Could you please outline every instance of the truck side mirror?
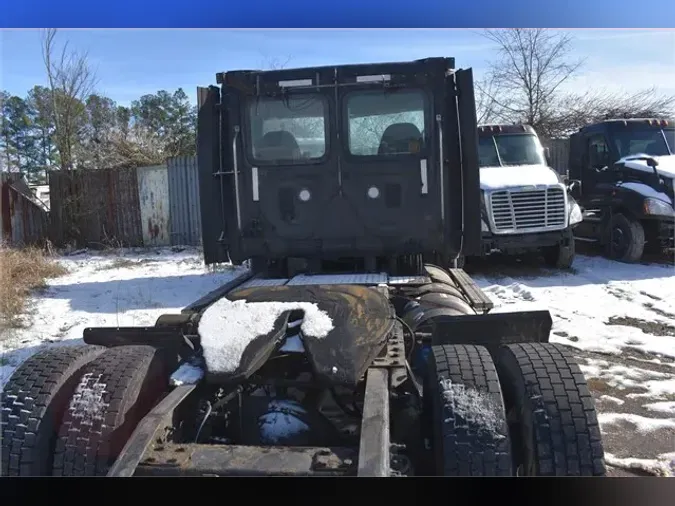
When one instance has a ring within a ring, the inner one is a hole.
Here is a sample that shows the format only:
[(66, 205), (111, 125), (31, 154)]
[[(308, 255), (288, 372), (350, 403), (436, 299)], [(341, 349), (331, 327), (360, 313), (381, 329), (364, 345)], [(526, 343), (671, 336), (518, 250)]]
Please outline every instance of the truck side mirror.
[(544, 149), (544, 153), (547, 164), (550, 165), (551, 156), (550, 153), (550, 149), (549, 147), (545, 147)]
[(647, 165), (651, 168), (653, 169), (657, 167), (658, 165), (658, 164), (657, 160), (652, 157), (647, 157), (646, 160)]
[(576, 199), (581, 195), (581, 190), (582, 184), (580, 180), (569, 180), (567, 183), (567, 188), (571, 195)]

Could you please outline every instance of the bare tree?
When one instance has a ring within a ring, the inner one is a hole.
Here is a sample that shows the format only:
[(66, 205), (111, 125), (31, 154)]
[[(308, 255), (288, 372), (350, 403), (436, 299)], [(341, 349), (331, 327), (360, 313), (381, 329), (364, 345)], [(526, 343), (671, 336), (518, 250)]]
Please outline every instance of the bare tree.
[(483, 79), (479, 79), (474, 82), (477, 120), (477, 124), (486, 124), (495, 121), (503, 120), (502, 109), (495, 98), (497, 94), (497, 84), (493, 75), (486, 75)]
[(57, 29), (45, 29), (42, 36), (42, 52), (43, 60), (47, 74), (53, 107), (53, 111), (55, 130), (55, 141), (59, 155), (60, 169), (65, 170), (72, 169), (74, 164), (73, 149), (77, 139), (78, 130), (81, 126), (86, 115), (84, 101), (92, 92), (96, 83), (95, 73), (89, 64), (87, 54), (70, 50), (66, 41), (59, 53), (56, 47), (55, 41)]
[(283, 56), (271, 56), (266, 54), (261, 51), (260, 53), (262, 59), (259, 67), (270, 70), (280, 70), (286, 68), (291, 61), (293, 57), (289, 55)]
[(148, 129), (142, 128), (135, 128), (126, 136), (119, 132), (113, 132), (109, 140), (109, 147), (105, 163), (105, 167), (114, 168), (141, 167), (145, 166), (160, 165), (164, 163), (166, 159), (161, 139), (151, 133)]
[(584, 61), (571, 59), (571, 36), (546, 29), (504, 29), (504, 30), (485, 30), (483, 35), (497, 45), (498, 59), (490, 65), (486, 79), (490, 86), (481, 90), (493, 114), (503, 121), (525, 122), (538, 129), (545, 127), (547, 121), (553, 113), (562, 85), (576, 73)]
[(292, 59), (291, 55), (284, 57), (275, 57), (267, 59), (267, 67), (272, 70), (280, 70), (286, 68)]
[(608, 119), (631, 118), (645, 118), (672, 119), (675, 115), (675, 95), (660, 94), (654, 87), (628, 94), (600, 90), (577, 94), (569, 94), (561, 98), (557, 108), (556, 116), (551, 119), (549, 137), (564, 137), (572, 133), (584, 125)]

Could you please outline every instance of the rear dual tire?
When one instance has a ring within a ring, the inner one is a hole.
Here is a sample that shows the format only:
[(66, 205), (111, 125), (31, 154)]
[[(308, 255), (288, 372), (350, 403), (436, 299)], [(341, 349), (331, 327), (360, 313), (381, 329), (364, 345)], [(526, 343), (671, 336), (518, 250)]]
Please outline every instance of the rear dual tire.
[(125, 346), (110, 348), (88, 345), (78, 345), (47, 349), (30, 357), (16, 370), (4, 388), (2, 398), (2, 464), (0, 476), (104, 476), (118, 456), (136, 426), (167, 389), (172, 363), (162, 351), (148, 346)]
[(48, 476), (52, 474), (53, 449), (55, 440), (55, 435), (72, 394), (76, 387), (80, 372), (86, 365), (104, 352), (105, 348), (97, 346), (79, 345), (45, 349), (25, 360), (15, 371), (3, 389), (1, 421), (2, 428), (1, 457), (2, 466), (0, 476)]
[(496, 366), (501, 380), (510, 427), (516, 451), (514, 457), (519, 475), (534, 476), (602, 476), (606, 474), (601, 434), (593, 400), (584, 376), (572, 355), (563, 345), (547, 343), (523, 343), (501, 347)]
[[(433, 474), (448, 476), (509, 476), (514, 474), (540, 476), (603, 476), (606, 472), (600, 431), (594, 405), (584, 377), (574, 360), (563, 346), (551, 344), (530, 343), (504, 346), (498, 351), (496, 365), (486, 348), (479, 346), (455, 345), (434, 346), (428, 362), (429, 371), (424, 388), (424, 422), (433, 452)], [(466, 406), (470, 406), (479, 413), (467, 414)]]

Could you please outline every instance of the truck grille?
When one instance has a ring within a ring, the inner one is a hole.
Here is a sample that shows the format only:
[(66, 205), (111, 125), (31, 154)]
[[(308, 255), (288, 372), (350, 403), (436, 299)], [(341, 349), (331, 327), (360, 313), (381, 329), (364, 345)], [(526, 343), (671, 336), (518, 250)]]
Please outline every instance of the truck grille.
[(546, 189), (536, 190), (507, 190), (492, 192), (490, 198), (490, 208), (492, 223), (496, 232), (526, 232), (536, 230), (554, 230), (564, 228), (566, 223), (566, 206), (564, 189), (560, 187), (551, 187)]

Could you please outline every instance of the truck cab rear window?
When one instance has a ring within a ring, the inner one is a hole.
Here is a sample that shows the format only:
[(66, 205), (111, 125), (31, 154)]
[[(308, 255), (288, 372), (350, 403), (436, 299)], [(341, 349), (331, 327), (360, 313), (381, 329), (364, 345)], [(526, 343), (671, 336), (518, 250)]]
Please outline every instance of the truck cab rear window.
[(347, 96), (348, 128), (348, 143), (350, 154), (360, 156), (380, 156), (420, 153), (424, 148), (425, 112), (425, 95), (420, 90), (382, 91), (353, 92)]
[(248, 106), (248, 116), (250, 128), (250, 136), (249, 151), (255, 161), (271, 163), (282, 161), (297, 163), (319, 159), (326, 155), (326, 144), (327, 104), (325, 99), (318, 95), (294, 95), (290, 97), (252, 99)]

